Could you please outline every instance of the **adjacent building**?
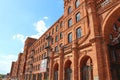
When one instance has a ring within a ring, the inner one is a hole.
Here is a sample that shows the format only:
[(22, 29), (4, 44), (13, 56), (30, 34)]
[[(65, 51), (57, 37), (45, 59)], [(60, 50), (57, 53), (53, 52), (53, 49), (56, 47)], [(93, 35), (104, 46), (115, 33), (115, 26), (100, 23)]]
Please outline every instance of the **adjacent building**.
[(29, 38), (29, 37), (26, 39), (23, 53), (19, 55), (19, 57), (18, 61), (12, 63), (10, 75), (12, 79), (13, 78), (21, 80), (120, 80), (120, 0), (64, 0), (64, 14), (38, 39)]

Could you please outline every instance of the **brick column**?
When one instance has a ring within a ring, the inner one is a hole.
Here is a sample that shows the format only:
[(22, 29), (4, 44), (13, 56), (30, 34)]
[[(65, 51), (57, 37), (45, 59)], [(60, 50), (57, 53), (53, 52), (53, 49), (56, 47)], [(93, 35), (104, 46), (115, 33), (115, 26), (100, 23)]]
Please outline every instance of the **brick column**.
[(64, 52), (63, 46), (60, 50), (60, 55), (59, 56), (60, 60), (59, 64), (59, 68), (58, 72), (59, 70), (58, 75), (58, 80), (63, 80), (63, 74), (64, 76), (63, 71), (64, 71), (63, 68), (63, 57), (64, 55), (63, 56)]
[(49, 70), (49, 80), (53, 80), (53, 60), (54, 52), (52, 52), (50, 53), (50, 57)]
[(78, 80), (78, 54), (77, 45), (77, 41), (74, 41), (72, 46), (72, 50), (73, 60), (73, 64), (72, 64), (73, 66), (72, 75), (73, 73), (72, 80)]

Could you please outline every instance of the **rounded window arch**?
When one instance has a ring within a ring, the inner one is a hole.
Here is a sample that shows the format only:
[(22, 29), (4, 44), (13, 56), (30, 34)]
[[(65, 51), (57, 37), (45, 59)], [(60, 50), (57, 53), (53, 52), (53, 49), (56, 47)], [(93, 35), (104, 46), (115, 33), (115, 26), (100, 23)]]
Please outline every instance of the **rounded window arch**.
[(57, 62), (54, 67), (54, 80), (58, 80), (58, 70), (59, 66)]
[(93, 69), (92, 64), (93, 66), (92, 61), (92, 59), (88, 56), (84, 56), (81, 61), (80, 64), (80, 76), (81, 80), (93, 80)]

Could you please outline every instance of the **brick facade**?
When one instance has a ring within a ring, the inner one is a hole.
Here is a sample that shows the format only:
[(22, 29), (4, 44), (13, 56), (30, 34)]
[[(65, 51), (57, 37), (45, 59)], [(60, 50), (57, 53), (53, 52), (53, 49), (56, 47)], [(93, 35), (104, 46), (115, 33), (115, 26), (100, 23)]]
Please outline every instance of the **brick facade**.
[[(120, 30), (120, 0), (64, 0), (64, 15), (51, 26), (39, 39), (35, 39), (29, 38), (26, 40), (23, 53), (20, 60), (18, 59), (19, 65), (18, 76), (19, 80), (72, 80), (119, 80), (120, 78), (120, 46), (120, 34), (119, 36)], [(41, 72), (40, 69), (41, 64), (43, 59), (47, 59), (47, 71), (45, 72)], [(12, 63), (11, 73), (11, 77), (15, 74), (14, 71), (14, 66), (16, 62)], [(19, 76), (22, 75), (21, 78)]]

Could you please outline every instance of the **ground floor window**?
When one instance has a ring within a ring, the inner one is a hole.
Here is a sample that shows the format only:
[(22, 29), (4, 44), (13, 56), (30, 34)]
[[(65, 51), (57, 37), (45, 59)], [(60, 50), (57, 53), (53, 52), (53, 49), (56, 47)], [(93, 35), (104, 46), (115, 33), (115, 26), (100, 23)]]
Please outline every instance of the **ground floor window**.
[(54, 72), (54, 80), (58, 80), (58, 70), (57, 70), (55, 71)]
[(66, 68), (65, 71), (65, 80), (72, 80), (72, 72), (71, 68)]
[(42, 80), (42, 74), (40, 72), (38, 75), (38, 80)]

